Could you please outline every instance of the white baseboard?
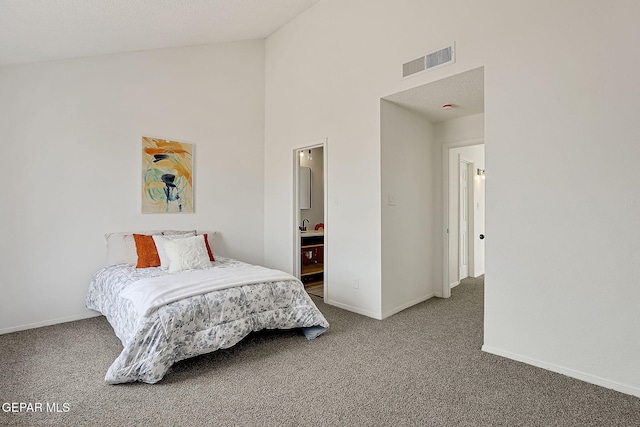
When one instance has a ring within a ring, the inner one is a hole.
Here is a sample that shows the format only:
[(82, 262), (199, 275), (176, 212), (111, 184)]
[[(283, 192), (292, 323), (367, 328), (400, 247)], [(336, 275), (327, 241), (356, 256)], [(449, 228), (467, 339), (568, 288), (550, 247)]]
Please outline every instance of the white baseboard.
[(390, 310), (383, 312), (382, 319), (386, 318), (403, 310), (417, 304), (432, 298), (436, 295), (433, 292), (426, 295), (418, 298), (407, 303), (401, 305)]
[(483, 344), (482, 351), (524, 363), (564, 375), (592, 384), (614, 390), (626, 394), (640, 397), (640, 388), (635, 387), (609, 380), (596, 376), (561, 366), (544, 362), (524, 356), (484, 345)]
[(327, 304), (353, 312), (359, 314), (379, 320), (382, 320), (379, 313), (375, 313), (345, 304), (334, 301), (329, 299), (325, 299), (324, 302)]
[(325, 299), (324, 303), (331, 305), (359, 314), (379, 320), (381, 320), (399, 312), (414, 305), (432, 298), (435, 296), (435, 293), (431, 293), (394, 308), (390, 310), (384, 312), (381, 317), (380, 314), (371, 312), (355, 307), (345, 304), (330, 300), (331, 299)]
[(6, 328), (0, 329), (0, 335), (15, 332), (42, 327), (79, 320), (100, 316), (102, 315), (97, 312), (93, 311), (89, 311), (82, 314), (60, 318), (47, 320), (45, 321), (22, 325)]
[(460, 284), (460, 281), (456, 281), (456, 282), (450, 284), (450, 288), (452, 289)]

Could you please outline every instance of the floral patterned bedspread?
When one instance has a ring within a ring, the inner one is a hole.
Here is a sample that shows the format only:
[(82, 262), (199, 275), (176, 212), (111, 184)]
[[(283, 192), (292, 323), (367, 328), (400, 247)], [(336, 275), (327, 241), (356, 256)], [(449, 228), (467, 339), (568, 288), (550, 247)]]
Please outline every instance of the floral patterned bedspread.
[[(104, 314), (125, 348), (108, 370), (104, 381), (111, 384), (139, 381), (152, 384), (160, 381), (172, 365), (178, 361), (235, 345), (251, 332), (266, 329), (282, 329), (303, 328), (308, 338), (316, 337), (330, 325), (305, 291), (303, 285), (297, 280), (254, 284), (219, 290), (187, 298), (165, 305), (145, 316), (138, 315), (130, 300), (119, 297), (119, 292), (131, 283), (143, 278), (173, 274), (159, 268), (138, 269), (122, 264), (102, 268), (96, 272), (91, 282), (86, 301), (87, 307)], [(211, 268), (212, 273), (221, 268), (235, 268), (244, 263), (228, 258), (217, 257)]]

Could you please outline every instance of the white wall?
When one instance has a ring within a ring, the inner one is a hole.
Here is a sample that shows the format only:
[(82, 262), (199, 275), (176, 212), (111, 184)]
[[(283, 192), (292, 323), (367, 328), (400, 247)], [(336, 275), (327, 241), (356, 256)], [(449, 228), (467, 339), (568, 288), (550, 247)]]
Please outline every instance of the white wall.
[(434, 131), (437, 142), (443, 145), (451, 147), (474, 145), (484, 139), (484, 126), (485, 114), (476, 114), (455, 119), (445, 121), (434, 124)]
[[(636, 85), (640, 69), (640, 58), (630, 53), (640, 33), (636, 20), (640, 4), (626, 0), (607, 3), (570, 1), (541, 7), (540, 3), (510, 4), (502, 10), (511, 17), (508, 28), (519, 29), (493, 58), (491, 67), (486, 67), (486, 127), (487, 189), (487, 239), (485, 327), (485, 349), (549, 368), (640, 396), (640, 319), (638, 278), (640, 274), (640, 228), (637, 223), (640, 206), (636, 169), (640, 151), (637, 114), (640, 109), (640, 86)], [(595, 58), (615, 58), (615, 62), (598, 62)]]
[[(326, 220), (325, 241), (327, 254), (325, 280), (330, 285), (325, 300), (336, 305), (373, 317), (381, 317), (380, 218), (380, 168), (379, 97), (368, 84), (369, 80), (361, 68), (344, 65), (353, 59), (353, 52), (367, 53), (371, 58), (376, 56), (378, 46), (349, 37), (352, 13), (357, 15), (359, 7), (351, 3), (344, 4), (349, 10), (343, 15), (343, 6), (332, 2), (320, 2), (308, 13), (295, 20), (267, 39), (266, 48), (265, 217), (265, 262), (272, 267), (293, 271), (294, 241), (293, 197), (292, 193), (293, 167), (291, 159), (293, 149), (328, 138), (326, 172), (328, 183), (328, 216)], [(353, 287), (354, 279), (359, 281), (359, 289)]]
[[(635, 21), (640, 5), (630, 0), (607, 2), (572, 0), (561, 2), (547, 0), (426, 2), (419, 0), (323, 0), (266, 40), (265, 261), (291, 271), (293, 246), (291, 149), (326, 135), (329, 139), (329, 197), (338, 196), (337, 205), (329, 206), (330, 239), (328, 284), (331, 302), (374, 316), (381, 314), (381, 223), (380, 130), (379, 98), (484, 65), (485, 69), (485, 149), (487, 162), (486, 229), (485, 349), (640, 396), (640, 339), (640, 288), (636, 282), (640, 274), (640, 229), (636, 222), (640, 204), (637, 188), (638, 129), (640, 59), (634, 54), (633, 41), (640, 39), (640, 28)], [(400, 64), (452, 42), (456, 42), (456, 63), (402, 80)], [(354, 290), (349, 281), (360, 276), (360, 289)]]
[[(254, 41), (216, 46), (161, 50), (0, 68), (0, 142), (3, 154), (3, 198), (0, 222), (3, 237), (0, 241), (0, 293), (0, 333), (92, 315), (85, 307), (84, 300), (92, 273), (106, 262), (104, 234), (109, 232), (171, 228), (219, 230), (215, 249), (220, 253), (253, 262), (263, 262), (264, 42)], [(143, 135), (165, 138), (194, 144), (194, 186), (195, 214), (140, 214), (141, 139)]]
[(381, 186), (382, 290), (382, 319), (403, 309), (434, 296), (440, 290), (442, 281), (442, 210), (432, 208), (442, 201), (442, 161), (441, 146), (435, 143), (433, 126), (422, 117), (390, 102), (381, 99)]

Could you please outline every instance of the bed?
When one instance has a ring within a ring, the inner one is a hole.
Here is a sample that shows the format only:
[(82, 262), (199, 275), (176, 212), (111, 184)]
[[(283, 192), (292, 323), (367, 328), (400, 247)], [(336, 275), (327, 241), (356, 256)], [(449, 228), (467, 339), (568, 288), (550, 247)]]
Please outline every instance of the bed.
[[(139, 381), (152, 384), (160, 381), (174, 363), (188, 358), (233, 346), (253, 331), (268, 329), (290, 329), (299, 328), (307, 339), (313, 339), (327, 330), (329, 324), (313, 302), (298, 279), (286, 273), (216, 255), (215, 260), (209, 249), (212, 260), (197, 268), (170, 269), (157, 266), (141, 268), (128, 262), (113, 263), (98, 270), (92, 278), (86, 300), (87, 307), (104, 314), (124, 347), (121, 353), (109, 368), (104, 379), (108, 384), (115, 384)], [(178, 241), (196, 240), (191, 236)], [(189, 254), (185, 257), (190, 261), (195, 255)]]

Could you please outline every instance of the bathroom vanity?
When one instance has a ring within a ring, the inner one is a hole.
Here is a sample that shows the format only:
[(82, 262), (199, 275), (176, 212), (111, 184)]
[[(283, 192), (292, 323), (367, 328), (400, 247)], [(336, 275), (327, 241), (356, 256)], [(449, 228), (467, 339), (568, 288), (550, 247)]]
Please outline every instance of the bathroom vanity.
[(324, 268), (324, 231), (304, 231), (300, 233), (301, 278), (305, 288), (323, 284)]

